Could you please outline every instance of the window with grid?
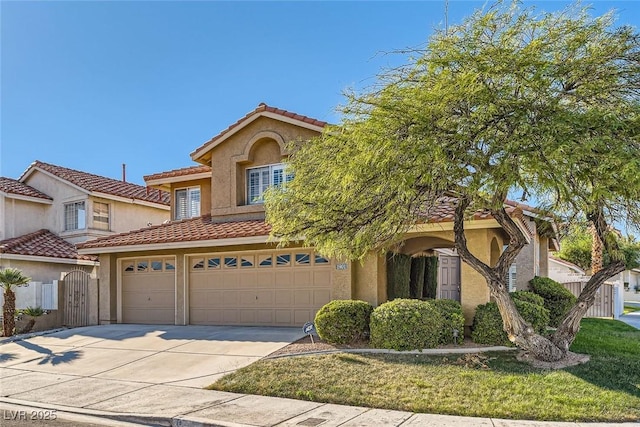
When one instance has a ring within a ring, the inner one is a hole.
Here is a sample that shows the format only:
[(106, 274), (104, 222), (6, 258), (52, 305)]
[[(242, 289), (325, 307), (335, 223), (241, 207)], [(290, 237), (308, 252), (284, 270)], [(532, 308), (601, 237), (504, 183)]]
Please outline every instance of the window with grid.
[(93, 202), (93, 228), (103, 230), (109, 230), (109, 204), (100, 202)]
[(256, 204), (263, 203), (264, 192), (271, 186), (275, 186), (279, 187), (293, 179), (293, 175), (285, 171), (285, 166), (282, 164), (276, 164), (257, 168), (252, 168), (247, 170), (247, 196), (248, 204)]
[(200, 202), (201, 200), (199, 187), (193, 187), (189, 188), (181, 189), (175, 191), (175, 219), (178, 220), (197, 217), (200, 216)]
[(86, 228), (86, 217), (85, 202), (84, 201), (80, 202), (69, 203), (64, 205), (64, 222), (66, 231), (73, 230), (78, 230)]

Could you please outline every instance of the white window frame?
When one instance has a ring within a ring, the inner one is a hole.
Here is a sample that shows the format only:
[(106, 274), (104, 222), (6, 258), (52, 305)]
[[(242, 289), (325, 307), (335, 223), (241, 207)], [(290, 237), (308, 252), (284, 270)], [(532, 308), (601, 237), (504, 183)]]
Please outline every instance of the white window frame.
[[(175, 189), (174, 194), (174, 219), (179, 220), (197, 217), (200, 216), (201, 208), (201, 193), (200, 186), (195, 186), (193, 187), (188, 187)], [(186, 203), (185, 211), (184, 215), (181, 216), (178, 193), (184, 192)], [(194, 197), (197, 193), (197, 199)]]
[[(264, 193), (270, 186), (282, 186), (293, 179), (293, 175), (289, 173), (285, 172), (285, 164), (279, 163), (253, 168), (248, 168), (246, 171), (246, 179), (245, 192), (247, 204), (251, 205), (264, 203)], [(252, 175), (257, 181), (257, 189), (252, 189)], [(264, 173), (268, 171), (268, 175)]]
[(517, 289), (516, 285), (517, 285), (516, 277), (517, 275), (517, 264), (513, 263), (510, 267), (508, 271), (507, 284), (508, 282), (508, 291), (511, 292), (515, 292)]
[(63, 208), (64, 222), (64, 230), (67, 231), (83, 230), (86, 229), (86, 221), (87, 217), (86, 212), (86, 201), (74, 201), (76, 202), (65, 203)]
[[(93, 205), (92, 214), (93, 228), (100, 230), (108, 231), (111, 229), (110, 224), (111, 223), (110, 218), (111, 208), (109, 203), (105, 202), (94, 201), (92, 204)], [(106, 215), (102, 215), (96, 211), (97, 205), (102, 205), (106, 206)], [(106, 223), (97, 219), (98, 218), (106, 218)]]

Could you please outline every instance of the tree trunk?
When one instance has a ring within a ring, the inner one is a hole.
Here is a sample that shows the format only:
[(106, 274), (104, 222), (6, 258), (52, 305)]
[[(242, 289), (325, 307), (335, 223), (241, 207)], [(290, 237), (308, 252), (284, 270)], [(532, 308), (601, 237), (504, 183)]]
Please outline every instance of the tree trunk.
[(10, 289), (5, 289), (4, 293), (3, 316), (3, 335), (6, 337), (12, 336), (14, 332), (15, 326), (15, 303), (16, 305), (15, 293)]
[(569, 311), (558, 327), (551, 339), (559, 348), (566, 352), (575, 339), (580, 327), (580, 322), (588, 310), (593, 304), (595, 300), (595, 294), (607, 279), (625, 270), (625, 265), (624, 261), (618, 261), (608, 265), (600, 270), (592, 276), (578, 298), (577, 302)]
[(592, 236), (591, 261), (591, 275), (595, 275), (597, 273), (602, 269), (603, 265), (603, 243), (598, 234), (594, 224), (592, 223), (589, 227), (589, 231)]

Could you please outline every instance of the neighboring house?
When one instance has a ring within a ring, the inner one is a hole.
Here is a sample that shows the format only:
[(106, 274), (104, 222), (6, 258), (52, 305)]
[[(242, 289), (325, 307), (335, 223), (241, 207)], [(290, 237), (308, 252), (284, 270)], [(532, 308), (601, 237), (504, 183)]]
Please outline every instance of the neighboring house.
[(585, 271), (578, 266), (570, 262), (551, 255), (548, 258), (549, 268), (548, 277), (559, 283), (584, 282), (588, 281), (589, 277), (585, 275)]
[(35, 282), (53, 283), (71, 270), (81, 270), (97, 278), (98, 259), (93, 255), (78, 255), (75, 243), (101, 236), (106, 236), (163, 222), (170, 218), (169, 194), (142, 186), (42, 162), (36, 160), (19, 179), (0, 178), (0, 268), (8, 267), (19, 268)]
[[(264, 220), (263, 192), (271, 185), (279, 185), (290, 179), (282, 165), (288, 154), (284, 145), (291, 140), (307, 140), (321, 133), (326, 123), (315, 119), (261, 104), (257, 108), (193, 151), (190, 158), (201, 165), (145, 176), (147, 185), (172, 192), (172, 222), (78, 244), (80, 254), (100, 255), (100, 322), (108, 323), (205, 324), (298, 326), (314, 318), (315, 312), (332, 299), (362, 299), (376, 306), (387, 300), (385, 256), (372, 252), (362, 262), (327, 259), (313, 249), (299, 244), (280, 249), (269, 238), (270, 227)], [(407, 234), (398, 251), (412, 255), (430, 253), (435, 249), (450, 249), (454, 247), (453, 222), (455, 198), (443, 198), (439, 207)], [(440, 275), (459, 276), (454, 280), (441, 280), (440, 294), (461, 300), (467, 324), (471, 322), (476, 306), (489, 301), (489, 291), (484, 278), (468, 266), (453, 263)], [(492, 264), (496, 263), (508, 237), (488, 212), (477, 212), (473, 219), (465, 223), (469, 249), (482, 261)], [(539, 239), (519, 206), (508, 206), (507, 210), (530, 243)], [(458, 258), (450, 251), (440, 251), (441, 257)], [(547, 237), (539, 237), (540, 246), (548, 246)]]

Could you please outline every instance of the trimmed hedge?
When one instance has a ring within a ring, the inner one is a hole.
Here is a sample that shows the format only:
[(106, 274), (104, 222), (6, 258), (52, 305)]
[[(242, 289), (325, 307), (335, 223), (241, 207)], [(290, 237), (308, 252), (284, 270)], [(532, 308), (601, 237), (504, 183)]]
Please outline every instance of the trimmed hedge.
[(420, 299), (423, 297), (424, 279), (425, 275), (426, 257), (414, 257), (411, 259), (410, 282), (410, 297)]
[(557, 327), (571, 308), (577, 302), (577, 298), (567, 289), (556, 281), (548, 278), (535, 276), (529, 283), (532, 291), (544, 299), (544, 306), (549, 312), (550, 318), (549, 325), (553, 327)]
[(425, 272), (424, 279), (423, 298), (436, 299), (437, 295), (438, 266), (438, 256), (430, 256), (426, 258)]
[(410, 294), (411, 256), (389, 252), (387, 255), (387, 295), (388, 299), (403, 298), (409, 298)]
[[(478, 306), (474, 318), (471, 337), (473, 341), (479, 344), (498, 345), (512, 345), (506, 333), (498, 307), (495, 302), (490, 302), (486, 304)], [(514, 303), (518, 311), (525, 321), (531, 325), (537, 333), (541, 334), (545, 332), (549, 321), (549, 311), (541, 305), (533, 303), (520, 299), (523, 296), (519, 295), (514, 298)]]
[(373, 308), (369, 303), (357, 300), (333, 300), (322, 307), (317, 313), (314, 320), (315, 326), (319, 336), (328, 342), (338, 344), (344, 344), (363, 339), (368, 335), (370, 318)]
[(462, 308), (460, 303), (456, 301), (448, 299), (439, 299), (430, 301), (440, 312), (444, 320), (444, 324), (441, 335), (440, 344), (447, 344), (454, 343), (453, 330), (458, 330), (458, 336), (457, 343), (460, 343), (464, 338), (464, 318)]
[(445, 321), (440, 311), (432, 302), (412, 299), (395, 299), (376, 307), (371, 315), (370, 327), (371, 333), (370, 346), (376, 348), (382, 348), (400, 350), (417, 350), (436, 347), (440, 342)]

